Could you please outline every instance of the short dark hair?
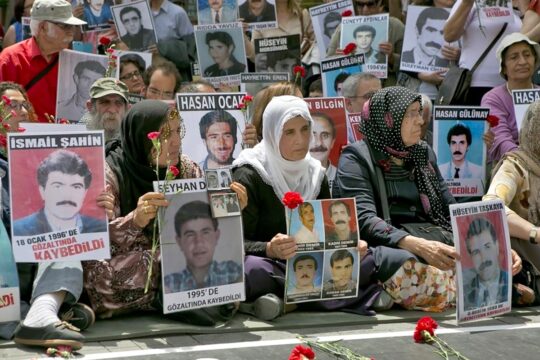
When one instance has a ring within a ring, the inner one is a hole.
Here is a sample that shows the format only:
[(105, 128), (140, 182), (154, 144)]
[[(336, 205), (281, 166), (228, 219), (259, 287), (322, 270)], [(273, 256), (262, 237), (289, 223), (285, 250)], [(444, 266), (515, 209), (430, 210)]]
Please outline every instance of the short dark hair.
[(237, 122), (235, 118), (228, 112), (224, 110), (215, 110), (205, 114), (201, 119), (199, 125), (201, 139), (206, 139), (206, 134), (210, 126), (216, 123), (221, 122), (229, 124), (230, 130), (234, 140), (234, 144), (238, 143), (237, 142)]
[(213, 40), (219, 41), (229, 47), (231, 46), (235, 47), (235, 45), (234, 41), (232, 37), (228, 32), (221, 31), (217, 31), (215, 32), (211, 32), (207, 33), (205, 37), (205, 41), (206, 45), (209, 45), (209, 42)]
[(476, 218), (470, 223), (465, 240), (466, 244), (467, 250), (470, 254), (469, 241), (472, 237), (480, 235), (483, 232), (487, 230), (489, 231), (491, 236), (494, 243), (497, 243), (497, 236), (495, 228), (491, 222), (484, 218)]
[(330, 125), (332, 133), (332, 137), (334, 140), (336, 136), (336, 132), (335, 125), (331, 118), (328, 114), (320, 112), (316, 112), (318, 113), (312, 113), (311, 115), (314, 121), (315, 121), (315, 118), (321, 118), (323, 119)]
[(127, 53), (129, 54), (122, 55), (120, 58), (120, 70), (121, 68), (121, 71), (123, 66), (130, 63), (136, 66), (142, 75), (146, 68), (146, 63), (142, 57), (140, 55), (132, 53)]
[(287, 59), (294, 59), (297, 65), (300, 65), (300, 61), (297, 50), (296, 52), (292, 50), (286, 50), (284, 51), (279, 51), (268, 53), (268, 55), (267, 66), (272, 68), (274, 69), (278, 61), (281, 61)]
[(293, 270), (296, 271), (296, 267), (298, 262), (306, 260), (311, 260), (314, 262), (315, 266), (315, 270), (319, 269), (318, 268), (318, 264), (316, 258), (311, 255), (306, 254), (302, 254), (295, 259), (293, 263)]
[(67, 150), (57, 150), (49, 154), (40, 164), (37, 169), (37, 179), (39, 186), (45, 188), (49, 174), (54, 171), (58, 171), (64, 174), (83, 176), (85, 189), (88, 189), (92, 180), (92, 174), (86, 162), (77, 153)]
[(467, 125), (460, 123), (458, 123), (453, 126), (452, 126), (448, 132), (447, 137), (447, 143), (450, 144), (452, 136), (465, 135), (468, 145), (470, 146), (472, 142), (472, 136), (471, 131)]
[(99, 62), (94, 60), (86, 60), (88, 61), (84, 61), (78, 62), (74, 69), (74, 74), (78, 76), (76, 77), (80, 77), (80, 76), (84, 70), (88, 70), (101, 74), (102, 76), (105, 75), (106, 70), (104, 66)]
[(340, 72), (336, 77), (334, 81), (334, 89), (337, 93), (337, 85), (344, 82), (350, 75), (349, 73), (345, 72)]
[(429, 7), (419, 13), (416, 23), (416, 27), (419, 34), (425, 25), (428, 19), (438, 20), (442, 20), (446, 21), (449, 17), (449, 13), (443, 8)]
[(343, 260), (349, 258), (351, 259), (351, 264), (354, 264), (354, 258), (352, 254), (348, 250), (344, 249), (341, 249), (337, 250), (331, 255), (330, 260), (330, 264), (332, 268), (334, 264), (334, 262)]
[(337, 12), (330, 12), (324, 16), (323, 22), (324, 24), (324, 34), (328, 36), (328, 37), (332, 37), (333, 34), (327, 34), (327, 24), (333, 22), (337, 21), (341, 21), (342, 15)]
[(167, 60), (163, 59), (151, 65), (144, 73), (143, 81), (148, 88), (151, 79), (155, 71), (160, 70), (166, 76), (174, 75), (176, 81), (174, 91), (176, 93), (180, 87), (182, 80), (182, 78), (175, 64)]
[(210, 205), (208, 203), (198, 200), (195, 201), (189, 202), (181, 206), (177, 211), (174, 218), (174, 223), (176, 235), (177, 237), (181, 237), (181, 230), (183, 225), (189, 221), (193, 220), (202, 219), (207, 219), (211, 220), (215, 231), (218, 227), (218, 220), (212, 217)]
[(322, 79), (320, 77), (311, 82), (310, 86), (309, 84), (308, 92), (307, 96), (308, 95), (312, 92), (319, 91), (322, 93), (323, 91), (322, 83)]
[(329, 216), (332, 216), (332, 208), (338, 205), (343, 205), (346, 209), (348, 215), (351, 216), (349, 207), (344, 201), (340, 200), (335, 200), (334, 202), (333, 200), (328, 208)]
[(213, 85), (209, 82), (203, 79), (198, 79), (200, 80), (195, 80), (187, 83), (183, 83), (179, 90), (177, 91), (180, 93), (198, 93), (202, 92), (199, 87), (202, 86), (206, 86), (215, 89)]
[(376, 32), (375, 28), (369, 25), (366, 25), (365, 24), (358, 26), (353, 32), (353, 38), (356, 38), (356, 34), (359, 32), (369, 32), (372, 34), (372, 38), (376, 36)]
[(314, 208), (312, 204), (308, 202), (303, 202), (303, 203), (299, 205), (298, 210), (299, 216), (302, 217), (303, 215), (303, 209), (309, 206), (310, 207), (314, 210)]
[(123, 8), (122, 8), (119, 15), (120, 17), (120, 19), (123, 23), (123, 19), (122, 19), (125, 14), (129, 12), (136, 12), (140, 20), (140, 18), (142, 18), (140, 10), (136, 7), (131, 6), (127, 6)]

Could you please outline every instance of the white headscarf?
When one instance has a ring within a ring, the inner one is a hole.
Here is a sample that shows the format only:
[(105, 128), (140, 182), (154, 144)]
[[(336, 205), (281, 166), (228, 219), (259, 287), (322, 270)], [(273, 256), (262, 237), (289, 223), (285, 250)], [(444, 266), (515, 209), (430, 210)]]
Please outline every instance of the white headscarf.
[(295, 117), (300, 116), (307, 120), (312, 128), (313, 122), (307, 104), (303, 99), (293, 96), (285, 95), (272, 98), (263, 114), (263, 140), (253, 148), (243, 150), (233, 163), (234, 167), (248, 164), (255, 168), (265, 183), (272, 186), (277, 197), (281, 200), (286, 192), (293, 191), (300, 193), (304, 200), (314, 200), (318, 196), (324, 175), (324, 169), (319, 161), (312, 158), (308, 150), (304, 159), (296, 161), (290, 161), (282, 158), (279, 145), (285, 123)]

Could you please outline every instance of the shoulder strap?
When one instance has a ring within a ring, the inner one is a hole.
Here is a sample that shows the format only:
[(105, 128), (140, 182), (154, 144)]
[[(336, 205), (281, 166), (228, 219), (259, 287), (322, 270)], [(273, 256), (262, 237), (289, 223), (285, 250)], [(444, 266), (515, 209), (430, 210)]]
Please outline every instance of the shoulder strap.
[(493, 47), (498, 40), (502, 35), (507, 27), (508, 23), (504, 23), (503, 27), (501, 29), (497, 35), (482, 54), (474, 65), (469, 71), (474, 72), (479, 65), (487, 55), (488, 53)]
[(27, 93), (39, 80), (40, 80), (57, 64), (59, 57), (60, 56), (56, 56), (54, 60), (50, 63), (39, 73), (28, 83), (24, 86), (24, 87)]

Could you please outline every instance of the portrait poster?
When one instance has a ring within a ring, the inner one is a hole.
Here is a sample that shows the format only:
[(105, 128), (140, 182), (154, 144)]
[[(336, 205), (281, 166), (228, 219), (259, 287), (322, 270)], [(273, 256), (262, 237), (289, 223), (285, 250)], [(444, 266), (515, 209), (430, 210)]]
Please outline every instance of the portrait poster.
[(348, 125), (348, 136), (349, 142), (355, 142), (360, 140), (364, 137), (363, 136), (360, 130), (360, 124), (362, 120), (361, 115), (361, 113), (348, 113), (347, 117)]
[(128, 71), (126, 68), (126, 73), (122, 76), (128, 76), (130, 80), (134, 76), (133, 72), (137, 71), (142, 82), (143, 80), (143, 73), (139, 70), (139, 66), (145, 70), (149, 68), (152, 64), (152, 54), (145, 52), (139, 52), (119, 50), (114, 50), (114, 55), (118, 57), (116, 61), (117, 67), (115, 73), (115, 78), (125, 82), (126, 78), (122, 79), (121, 67), (122, 62), (128, 62), (132, 64)]
[(154, 183), (155, 191), (163, 192), (170, 205), (160, 208), (159, 214), (163, 299), (163, 312), (169, 313), (241, 301), (245, 301), (244, 268), (243, 229), (240, 215), (220, 218), (212, 218), (204, 178), (198, 179), (175, 180), (167, 182)]
[(150, 9), (149, 2), (145, 0), (138, 0), (111, 7), (116, 28), (119, 35), (120, 39), (131, 51), (142, 52), (148, 51), (150, 46), (157, 44), (157, 35), (155, 32), (154, 20)]
[(19, 185), (11, 188), (11, 213), (13, 253), (17, 262), (76, 261), (110, 258), (108, 223), (105, 210), (98, 206), (96, 198), (105, 190), (104, 131), (70, 132), (56, 132), (36, 133), (8, 133), (8, 146), (10, 183)]
[(487, 156), (485, 144), (482, 139), (483, 134), (488, 130), (487, 116), (489, 115), (489, 108), (456, 106), (435, 106), (433, 120), (433, 149), (437, 157), (437, 163), (441, 174), (451, 193), (455, 197), (469, 197), (480, 196), (484, 195)]
[(295, 66), (301, 65), (300, 35), (296, 34), (284, 36), (267, 38), (254, 39), (255, 57), (255, 68), (256, 72), (285, 72), (293, 76), (293, 70)]
[(332, 97), (328, 98), (305, 98), (314, 122), (312, 129), (312, 133), (313, 139), (311, 143), (310, 152), (311, 156), (320, 161), (323, 166), (326, 170), (326, 174), (331, 189), (333, 181), (337, 173), (337, 167), (340, 153), (343, 146), (347, 145), (347, 132), (345, 102), (344, 97)]
[(359, 54), (357, 55), (350, 55), (335, 57), (324, 60), (321, 61), (321, 75), (323, 86), (323, 92), (324, 96), (328, 97), (341, 96), (341, 86), (347, 77), (351, 75), (363, 72), (365, 68), (364, 59), (365, 59), (364, 54)]
[(316, 40), (319, 51), (320, 57), (322, 59), (326, 58), (327, 50), (332, 36), (336, 30), (341, 24), (342, 14), (344, 11), (349, 10), (354, 14), (354, 8), (352, 0), (341, 0), (310, 7), (309, 9)]
[(285, 299), (285, 303), (293, 303), (353, 297), (357, 296), (359, 273), (359, 257), (357, 246), (359, 240), (355, 198), (350, 198), (306, 201), (294, 210), (285, 209), (289, 234), (295, 238), (297, 245), (297, 252), (295, 256), (287, 261)]
[(224, 83), (230, 86), (240, 86), (240, 74), (247, 71), (246, 56), (242, 23), (238, 22), (233, 23), (202, 25), (195, 26), (195, 38), (198, 56), (198, 62), (202, 77), (217, 87)]
[(457, 310), (456, 314), (458, 323), (499, 315), (511, 311), (512, 286), (511, 245), (504, 203), (500, 200), (489, 200), (491, 201), (473, 202), (449, 205), (455, 246), (461, 260), (456, 263), (457, 277)]
[(238, 5), (236, 0), (196, 0), (197, 8), (198, 25), (203, 25), (225, 23), (229, 23), (238, 21)]
[(115, 0), (82, 0), (81, 3), (83, 7), (83, 20), (87, 22), (87, 24), (82, 26), (83, 32), (94, 31), (100, 31), (112, 28), (113, 18), (111, 7), (115, 5)]
[(108, 56), (85, 53), (69, 50), (61, 50), (59, 58), (56, 115), (56, 119), (65, 119), (71, 122), (79, 122), (82, 117), (88, 110), (85, 103), (90, 99), (90, 89), (93, 83), (104, 76), (108, 65)]
[(449, 14), (449, 9), (443, 8), (408, 5), (407, 16), (400, 69), (413, 72), (429, 72), (446, 71), (450, 64), (449, 60), (445, 59), (442, 54), (442, 48), (446, 43), (443, 36), (443, 29)]
[(0, 323), (5, 322), (20, 320), (20, 295), (18, 275), (16, 264), (13, 257), (12, 248), (8, 234), (3, 223), (0, 223), (0, 254), (2, 254), (2, 261), (0, 261)]
[(213, 217), (220, 218), (218, 217), (236, 216), (241, 215), (241, 210), (237, 194), (230, 188), (232, 181), (231, 167), (220, 167), (222, 168), (210, 169), (205, 170), (205, 176), (207, 185), (208, 199), (210, 204)]
[(525, 115), (529, 105), (536, 101), (540, 100), (540, 87), (535, 89), (519, 90), (512, 90), (512, 95), (515, 117), (518, 131), (520, 130)]
[(242, 134), (245, 128), (246, 120), (243, 113), (238, 107), (245, 93), (198, 93), (196, 94), (177, 94), (177, 105), (185, 126), (186, 134), (182, 141), (183, 152), (200, 165), (202, 170), (219, 168), (225, 166), (230, 166), (242, 149)]
[(244, 22), (248, 24), (248, 29), (252, 31), (257, 30), (269, 29), (278, 27), (277, 22), (277, 14), (275, 0), (264, 0), (260, 1), (246, 0), (238, 0), (239, 18), (243, 19)]
[(352, 43), (356, 44), (356, 54), (364, 54), (364, 60), (363, 71), (371, 73), (380, 78), (386, 78), (388, 70), (388, 59), (386, 55), (379, 51), (379, 43), (388, 41), (389, 18), (389, 14), (377, 14), (379, 15), (346, 17), (342, 19), (342, 27), (340, 43), (341, 49), (345, 48), (347, 44)]
[[(480, 0), (474, 3), (479, 9), (480, 21), (488, 21), (501, 24), (505, 22), (511, 23), (514, 22), (514, 17), (513, 13), (512, 2), (508, 0)], [(476, 12), (470, 12), (473, 14), (476, 16)]]
[(254, 96), (261, 90), (266, 87), (272, 84), (280, 82), (288, 82), (290, 77), (289, 73), (279, 72), (274, 72), (270, 73), (266, 72), (257, 72), (255, 73), (241, 73), (241, 91)]

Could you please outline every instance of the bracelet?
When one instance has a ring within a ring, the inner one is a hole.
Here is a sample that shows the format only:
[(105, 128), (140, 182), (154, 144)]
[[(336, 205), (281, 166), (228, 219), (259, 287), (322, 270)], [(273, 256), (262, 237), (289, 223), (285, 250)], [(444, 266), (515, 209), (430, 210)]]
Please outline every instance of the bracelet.
[(538, 244), (536, 240), (537, 233), (539, 229), (538, 227), (534, 226), (533, 227), (529, 233), (529, 242), (532, 244)]

